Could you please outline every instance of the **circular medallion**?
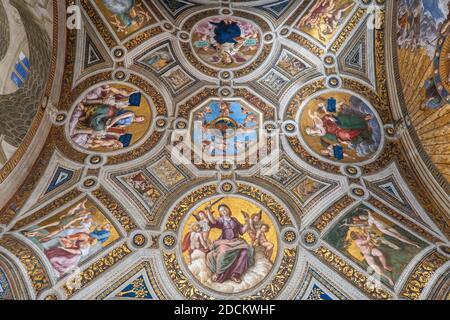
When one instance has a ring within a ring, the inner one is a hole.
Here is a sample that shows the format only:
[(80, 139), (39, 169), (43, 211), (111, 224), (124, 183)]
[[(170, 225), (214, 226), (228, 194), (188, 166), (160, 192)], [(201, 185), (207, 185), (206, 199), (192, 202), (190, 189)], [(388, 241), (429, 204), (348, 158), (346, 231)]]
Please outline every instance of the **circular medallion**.
[(321, 158), (332, 162), (351, 163), (359, 163), (368, 161), (376, 155), (382, 144), (382, 130), (377, 115), (370, 106), (354, 95), (342, 92), (334, 92), (321, 95), (309, 101), (303, 109), (299, 119), (301, 130), (302, 140), (310, 150)]
[(55, 119), (57, 123), (63, 123), (66, 119), (67, 117), (65, 113), (60, 113), (56, 115), (56, 119)]
[(147, 242), (146, 237), (142, 234), (138, 233), (133, 236), (133, 243), (135, 246), (140, 248), (141, 247), (145, 246), (146, 242)]
[(89, 163), (94, 164), (92, 165), (97, 165), (103, 160), (101, 156), (95, 155), (91, 157), (89, 161)]
[(297, 236), (296, 232), (292, 230), (289, 230), (285, 232), (283, 236), (285, 242), (289, 243), (289, 244), (293, 243), (297, 240)]
[(68, 132), (70, 137), (75, 144), (83, 149), (100, 152), (105, 152), (128, 148), (142, 139), (149, 129), (152, 118), (152, 113), (149, 103), (142, 93), (126, 85), (112, 84), (104, 84), (90, 91), (82, 97), (82, 100), (75, 106), (70, 119)]
[(220, 293), (239, 293), (253, 288), (263, 281), (270, 273), (279, 253), (277, 228), (272, 218), (263, 208), (243, 198), (231, 196), (217, 197), (204, 202), (189, 214), (185, 220), (181, 236), (183, 243), (181, 250), (184, 264), (190, 272), (203, 286)]
[(170, 248), (169, 249), (174, 247), (176, 243), (176, 240), (174, 236), (172, 235), (166, 235), (165, 237), (164, 235), (162, 242), (163, 240), (163, 244), (166, 248)]
[(89, 178), (85, 180), (84, 179), (83, 186), (86, 188), (91, 188), (96, 184), (96, 180), (92, 179), (93, 178)]
[(257, 27), (251, 22), (240, 18), (230, 17), (211, 17), (200, 21), (193, 29), (191, 39), (192, 46), (195, 53), (204, 63), (217, 68), (237, 68), (246, 64), (253, 60), (256, 56), (261, 46), (261, 33)]
[(221, 184), (221, 188), (224, 193), (228, 193), (232, 192), (234, 188), (232, 183), (228, 182), (223, 182), (225, 183)]

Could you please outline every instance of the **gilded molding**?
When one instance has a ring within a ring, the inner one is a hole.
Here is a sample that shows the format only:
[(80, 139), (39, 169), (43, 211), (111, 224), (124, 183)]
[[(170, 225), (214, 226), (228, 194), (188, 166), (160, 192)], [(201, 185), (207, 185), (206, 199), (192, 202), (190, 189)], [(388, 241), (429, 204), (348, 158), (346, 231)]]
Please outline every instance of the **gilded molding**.
[(65, 292), (66, 298), (69, 298), (82, 289), (88, 285), (102, 274), (129, 255), (132, 252), (125, 243), (113, 250), (108, 254), (94, 263), (78, 274), (76, 279), (77, 285), (73, 285), (73, 283), (68, 281), (62, 287), (63, 291)]
[(37, 294), (38, 294), (45, 289), (51, 286), (50, 280), (48, 275), (42, 263), (33, 250), (29, 248), (26, 244), (9, 235), (4, 235), (0, 240), (0, 245), (9, 251), (17, 257), (24, 266), (27, 271), (27, 273), (31, 280), (32, 285)]
[(338, 215), (344, 210), (353, 204), (356, 201), (348, 195), (345, 195), (337, 201), (331, 206), (319, 217), (313, 222), (313, 227), (322, 232), (334, 219)]
[(442, 266), (449, 260), (436, 251), (433, 251), (424, 258), (416, 267), (406, 282), (406, 284), (402, 290), (401, 295), (406, 298), (413, 300), (418, 300), (425, 287), (431, 278), (441, 266)]
[(313, 252), (319, 259), (331, 267), (359, 289), (373, 299), (384, 300), (393, 299), (391, 293), (376, 285), (368, 279), (365, 275), (358, 271), (341, 258), (332, 252), (327, 248), (322, 246)]
[(128, 214), (125, 209), (120, 203), (115, 200), (111, 194), (106, 191), (103, 187), (99, 187), (99, 188), (92, 192), (92, 195), (106, 207), (128, 233), (134, 230), (138, 227)]
[(355, 28), (361, 20), (365, 15), (366, 11), (366, 9), (362, 8), (358, 8), (357, 10), (343, 30), (341, 31), (339, 35), (333, 43), (330, 48), (329, 51), (336, 53), (339, 51), (350, 35)]

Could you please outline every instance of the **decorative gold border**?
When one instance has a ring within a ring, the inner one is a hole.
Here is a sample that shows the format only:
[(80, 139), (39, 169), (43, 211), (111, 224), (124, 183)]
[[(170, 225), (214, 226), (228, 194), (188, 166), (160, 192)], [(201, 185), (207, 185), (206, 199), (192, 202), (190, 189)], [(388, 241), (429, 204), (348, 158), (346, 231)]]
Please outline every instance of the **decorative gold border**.
[(320, 58), (321, 57), (325, 54), (325, 50), (321, 48), (314, 43), (303, 36), (295, 32), (292, 32), (287, 38), (292, 41), (305, 48), (315, 55)]
[[(191, 43), (179, 42), (183, 53), (187, 60), (198, 70), (208, 76), (217, 78), (219, 71), (208, 66), (197, 58), (192, 51)], [(258, 55), (256, 59), (251, 64), (233, 71), (235, 78), (243, 77), (255, 70), (266, 60), (272, 50), (273, 46), (272, 44), (265, 44), (261, 42), (263, 49)], [(203, 11), (190, 17), (187, 21), (185, 21), (181, 28), (184, 31), (190, 33), (196, 23), (208, 17), (218, 15), (220, 10), (216, 9), (211, 9), (209, 10)], [(260, 27), (263, 32), (270, 32), (270, 27), (264, 19), (245, 11), (233, 10), (233, 16), (251, 21)]]
[(341, 258), (332, 252), (327, 248), (322, 246), (314, 251), (313, 250), (314, 255), (327, 265), (331, 267), (359, 289), (361, 291), (366, 294), (370, 297), (374, 299), (385, 300), (393, 298), (391, 294), (380, 287), (373, 284), (369, 280), (365, 275), (358, 271)]
[(108, 270), (129, 255), (132, 251), (128, 248), (127, 244), (122, 244), (122, 245), (114, 249), (108, 254), (104, 257), (95, 262), (80, 273), (77, 277), (77, 282), (79, 282), (79, 285), (75, 286), (71, 282), (67, 282), (63, 284), (62, 288), (67, 298), (69, 298), (77, 292), (88, 285), (103, 273)]
[[(107, 26), (103, 23), (103, 21), (100, 16), (92, 6), (89, 2), (89, 0), (81, 0), (81, 3), (85, 11), (89, 17), (91, 21), (99, 32), (109, 49), (111, 49), (116, 46), (118, 45), (118, 44), (114, 37), (111, 33)], [(65, 0), (68, 1), (70, 0)]]
[(345, 27), (340, 33), (329, 49), (330, 52), (337, 53), (351, 34), (353, 30), (358, 24), (364, 16), (366, 12), (366, 9), (360, 7), (357, 10)]
[(9, 251), (17, 257), (27, 270), (27, 273), (31, 280), (33, 287), (37, 294), (38, 294), (45, 289), (51, 286), (51, 283), (48, 275), (43, 265), (38, 257), (34, 252), (34, 251), (21, 241), (9, 235), (6, 235), (0, 238), (0, 245)]
[(165, 231), (172, 231), (176, 232), (179, 228), (181, 219), (187, 214), (189, 210), (197, 204), (201, 199), (218, 194), (217, 186), (214, 184), (210, 184), (194, 191), (180, 200), (176, 206), (169, 215), (165, 227)]
[(328, 208), (325, 212), (318, 217), (313, 223), (313, 227), (322, 232), (334, 219), (338, 215), (344, 210), (349, 207), (357, 201), (347, 195), (345, 195)]
[(418, 300), (425, 287), (431, 278), (441, 266), (442, 266), (449, 260), (437, 251), (433, 251), (425, 257), (416, 267), (406, 282), (406, 283), (402, 290), (401, 295), (406, 298), (413, 300)]
[(133, 220), (128, 214), (123, 206), (113, 198), (113, 196), (102, 187), (100, 187), (92, 192), (92, 196), (93, 196), (106, 207), (126, 231), (128, 233), (136, 229), (137, 229), (137, 225)]
[[(165, 231), (171, 231), (176, 232), (180, 226), (181, 219), (200, 201), (205, 198), (219, 194), (217, 188), (217, 184), (209, 184), (193, 191), (181, 199), (169, 215), (165, 227)], [(292, 222), (288, 214), (281, 204), (271, 196), (262, 191), (257, 187), (239, 182), (237, 185), (238, 186), (236, 194), (241, 194), (258, 202), (267, 208), (275, 217), (280, 225), (285, 226), (292, 225)]]

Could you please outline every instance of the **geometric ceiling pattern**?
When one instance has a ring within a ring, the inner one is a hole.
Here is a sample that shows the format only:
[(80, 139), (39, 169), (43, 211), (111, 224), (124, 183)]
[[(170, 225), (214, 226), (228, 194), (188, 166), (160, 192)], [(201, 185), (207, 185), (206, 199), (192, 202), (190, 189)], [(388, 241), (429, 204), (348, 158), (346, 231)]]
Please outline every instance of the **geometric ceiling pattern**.
[[(412, 0), (282, 0), (228, 1), (180, 0), (74, 0), (19, 4), (0, 0), (0, 26), (7, 25), (14, 9), (22, 20), (30, 47), (28, 60), (10, 47), (0, 50), (0, 70), (10, 70), (24, 83), (14, 93), (0, 96), (0, 101), (23, 101), (34, 112), (25, 116), (11, 110), (2, 127), (20, 128), (20, 136), (11, 131), (0, 132), (7, 138), (0, 148), (0, 299), (54, 300), (260, 299), (331, 300), (373, 299), (388, 300), (450, 299), (449, 148), (449, 5), (447, 0), (425, 2)], [(0, 37), (9, 43), (14, 37), (14, 29), (3, 29)]]

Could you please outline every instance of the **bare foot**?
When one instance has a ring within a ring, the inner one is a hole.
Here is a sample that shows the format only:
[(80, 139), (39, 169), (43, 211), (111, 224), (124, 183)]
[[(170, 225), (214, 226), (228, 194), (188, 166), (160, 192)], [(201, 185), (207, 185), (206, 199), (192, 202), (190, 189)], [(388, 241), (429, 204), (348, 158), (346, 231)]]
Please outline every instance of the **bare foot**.
[(235, 282), (235, 283), (239, 283), (238, 284), (242, 282), (242, 281), (238, 276), (235, 276), (231, 277), (231, 280)]

